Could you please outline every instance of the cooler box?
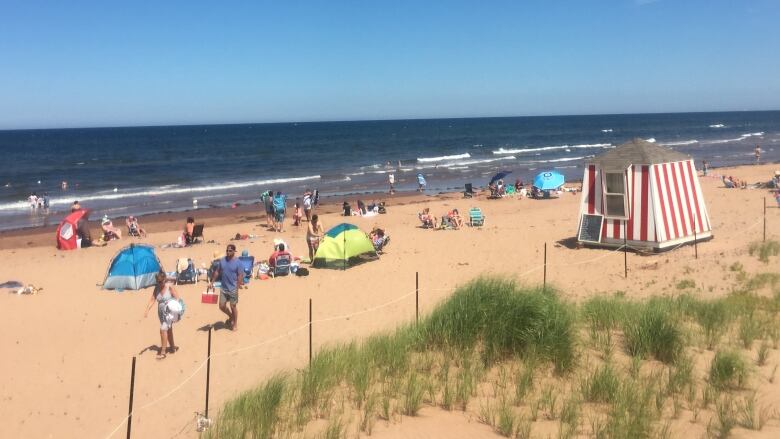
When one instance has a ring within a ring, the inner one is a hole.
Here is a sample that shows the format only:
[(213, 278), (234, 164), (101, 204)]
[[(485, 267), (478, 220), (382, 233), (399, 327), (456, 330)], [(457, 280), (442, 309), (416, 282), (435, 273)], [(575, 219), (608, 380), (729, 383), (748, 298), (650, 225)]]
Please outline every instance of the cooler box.
[(209, 289), (202, 293), (201, 300), (202, 303), (213, 304), (218, 304), (219, 294), (215, 288)]

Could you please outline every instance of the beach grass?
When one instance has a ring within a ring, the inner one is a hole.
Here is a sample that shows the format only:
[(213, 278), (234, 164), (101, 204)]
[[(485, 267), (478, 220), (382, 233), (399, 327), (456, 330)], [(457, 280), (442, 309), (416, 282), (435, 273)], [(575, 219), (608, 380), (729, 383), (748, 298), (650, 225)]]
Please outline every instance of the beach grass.
[(768, 240), (764, 242), (755, 242), (750, 244), (749, 249), (749, 253), (751, 256), (756, 255), (761, 262), (768, 263), (771, 256), (778, 256), (780, 253), (780, 242), (773, 240)]
[[(564, 301), (555, 289), (522, 285), (502, 277), (480, 277), (455, 290), (452, 295), (416, 324), (411, 323), (357, 341), (324, 347), (313, 357), (311, 365), (294, 374), (281, 374), (228, 402), (205, 437), (311, 437), (310, 426), (316, 424), (316, 437), (345, 437), (358, 431), (369, 435), (378, 420), (393, 422), (403, 416), (417, 416), (425, 405), (477, 413), (477, 418), (505, 437), (529, 437), (537, 421), (556, 421), (558, 437), (576, 437), (589, 428), (591, 437), (670, 437), (670, 423), (686, 409), (692, 411), (695, 422), (704, 422), (711, 437), (727, 436), (736, 425), (751, 428), (763, 426), (771, 412), (754, 399), (735, 400), (731, 394), (747, 388), (751, 369), (741, 350), (761, 338), (757, 364), (768, 364), (772, 329), (777, 327), (778, 296), (757, 295), (760, 288), (775, 288), (777, 281), (773, 275), (744, 275), (735, 285), (731, 294), (718, 299), (703, 300), (687, 294), (636, 301), (619, 294), (594, 297), (578, 305)], [(694, 340), (702, 340), (708, 349), (716, 351), (708, 370), (696, 369)], [(588, 333), (594, 344), (581, 343)], [(612, 350), (613, 342), (624, 349)]]
[(723, 350), (717, 352), (711, 363), (709, 374), (710, 383), (717, 388), (722, 389), (739, 389), (743, 388), (748, 378), (749, 373), (748, 364), (738, 352), (729, 350)]

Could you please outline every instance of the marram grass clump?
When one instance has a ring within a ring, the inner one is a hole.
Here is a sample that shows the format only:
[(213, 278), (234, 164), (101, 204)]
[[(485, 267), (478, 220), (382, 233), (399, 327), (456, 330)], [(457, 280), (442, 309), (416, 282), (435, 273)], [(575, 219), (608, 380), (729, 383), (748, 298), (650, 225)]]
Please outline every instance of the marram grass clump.
[(437, 308), (420, 326), (421, 348), (472, 350), (481, 344), (483, 360), (487, 366), (503, 359), (515, 356), (522, 357), (530, 352), (550, 361), (559, 373), (569, 371), (575, 362), (575, 315), (571, 306), (561, 301), (553, 290), (541, 288), (521, 288), (514, 282), (500, 278), (480, 278), (457, 290), (449, 300)]
[(749, 372), (747, 363), (737, 351), (718, 351), (712, 361), (709, 373), (710, 384), (719, 389), (740, 389), (744, 387), (748, 378)]

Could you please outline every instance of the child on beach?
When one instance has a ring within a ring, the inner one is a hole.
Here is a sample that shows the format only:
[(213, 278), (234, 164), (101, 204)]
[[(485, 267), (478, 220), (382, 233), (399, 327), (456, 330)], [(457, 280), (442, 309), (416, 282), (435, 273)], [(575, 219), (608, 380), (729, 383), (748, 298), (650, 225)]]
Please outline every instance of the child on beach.
[(303, 216), (299, 202), (296, 202), (295, 205), (293, 216), (293, 225), (296, 226), (300, 226), (301, 221)]
[(165, 272), (159, 272), (156, 276), (157, 284), (148, 303), (144, 316), (146, 319), (149, 311), (156, 301), (158, 308), (158, 316), (160, 323), (160, 334), (161, 342), (157, 357), (160, 360), (166, 358), (167, 353), (175, 353), (178, 349), (174, 342), (173, 327), (173, 323), (178, 321), (179, 315), (172, 312), (168, 305), (170, 301), (174, 300), (179, 301), (179, 296), (173, 287), (173, 283), (168, 280)]

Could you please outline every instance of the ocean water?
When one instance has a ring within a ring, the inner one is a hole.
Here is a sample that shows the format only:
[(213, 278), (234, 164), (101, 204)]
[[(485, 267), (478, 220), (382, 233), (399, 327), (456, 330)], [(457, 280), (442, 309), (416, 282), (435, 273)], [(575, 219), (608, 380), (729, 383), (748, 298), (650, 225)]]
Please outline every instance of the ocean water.
[[(293, 199), (307, 188), (318, 188), (323, 195), (385, 191), (388, 171), (395, 173), (397, 190), (416, 189), (416, 173), (424, 173), (430, 192), (461, 188), (466, 181), (483, 186), (496, 171), (512, 171), (509, 179), (531, 180), (536, 173), (549, 169), (558, 169), (570, 179), (581, 179), (583, 162), (634, 137), (645, 138), (687, 154), (716, 166), (752, 163), (755, 144), (762, 146), (762, 162), (780, 161), (780, 112), (738, 112), (445, 119), (301, 123), (178, 126), (0, 131), (0, 230), (57, 223), (75, 199), (94, 211), (93, 217), (134, 215), (254, 202), (264, 190), (282, 190)], [(26, 201), (32, 192), (49, 195), (52, 203), (48, 213), (30, 209)]]

